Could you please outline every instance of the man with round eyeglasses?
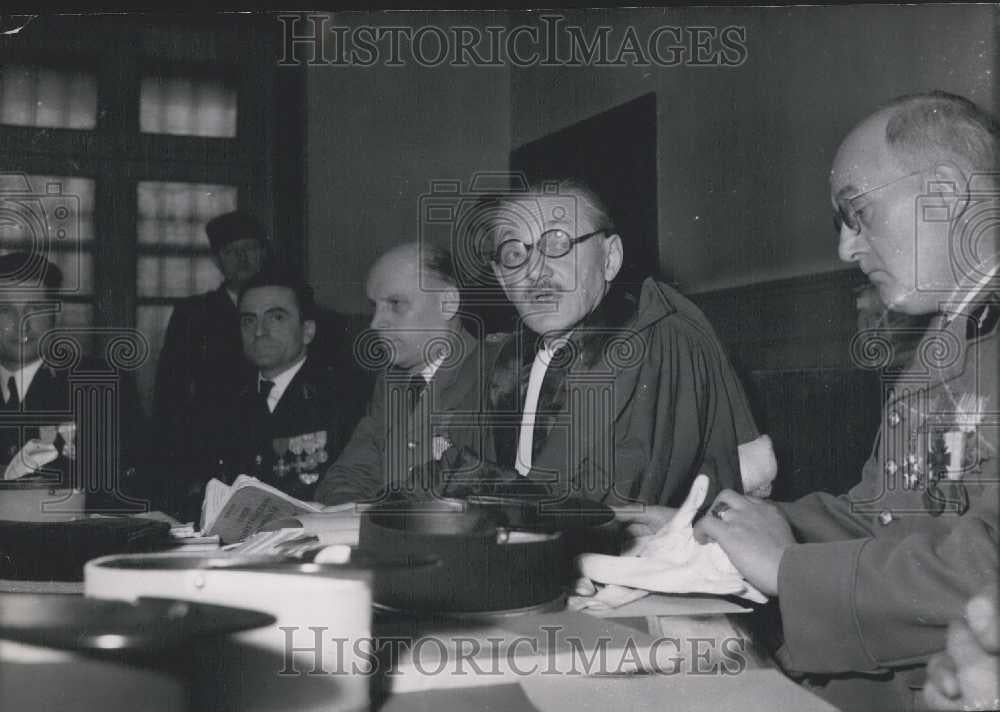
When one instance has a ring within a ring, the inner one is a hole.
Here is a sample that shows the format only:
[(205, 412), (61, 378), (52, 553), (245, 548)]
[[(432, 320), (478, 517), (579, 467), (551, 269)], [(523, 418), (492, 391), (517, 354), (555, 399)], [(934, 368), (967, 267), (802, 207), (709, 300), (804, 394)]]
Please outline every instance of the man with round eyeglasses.
[(741, 386), (707, 320), (695, 306), (671, 288), (648, 278), (641, 285), (616, 283), (625, 249), (604, 201), (587, 186), (576, 181), (552, 182), (481, 204), (485, 227), (479, 249), (520, 318), (515, 332), (486, 338), (485, 357), (489, 378), (487, 431), (481, 441), (489, 478), (502, 480), (512, 488), (542, 486), (559, 495), (582, 496), (619, 504), (680, 502), (700, 471), (711, 473), (715, 486), (742, 489), (741, 468), (757, 473), (753, 483), (766, 486), (776, 470), (768, 439), (758, 433)]
[[(877, 289), (881, 300), (896, 312), (934, 315), (909, 367), (882, 380), (886, 391), (881, 428), (858, 485), (841, 498), (817, 492), (794, 502), (773, 504), (725, 490), (717, 497), (712, 512), (695, 526), (696, 535), (718, 542), (746, 579), (777, 601), (780, 618), (776, 655), (783, 668), (842, 710), (899, 710), (919, 708), (929, 658), (945, 649), (949, 622), (961, 618), (967, 599), (998, 580), (1000, 471), (1000, 284), (997, 273), (1000, 256), (999, 171), (1000, 125), (970, 101), (947, 93), (933, 92), (897, 98), (861, 122), (846, 138), (835, 155), (830, 180), (841, 259), (858, 265)], [(945, 685), (940, 691), (953, 697), (947, 708), (962, 708), (957, 687)], [(938, 709), (942, 698), (927, 698)]]

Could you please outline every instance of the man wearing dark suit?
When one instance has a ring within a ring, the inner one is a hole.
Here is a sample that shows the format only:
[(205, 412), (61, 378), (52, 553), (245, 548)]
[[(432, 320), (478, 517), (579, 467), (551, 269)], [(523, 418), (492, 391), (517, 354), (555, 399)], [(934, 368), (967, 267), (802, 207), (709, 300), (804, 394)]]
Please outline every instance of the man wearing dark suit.
[(157, 368), (154, 408), (157, 454), (163, 463), (174, 466), (189, 466), (203, 461), (205, 453), (203, 414), (212, 413), (228, 401), (254, 369), (243, 357), (237, 302), (241, 290), (265, 263), (268, 251), (266, 230), (254, 217), (242, 212), (230, 212), (211, 219), (205, 227), (215, 262), (223, 277), (223, 282), (216, 290), (187, 298), (177, 303), (168, 324)]
[(108, 350), (112, 364), (82, 355), (82, 347), (70, 331), (60, 331), (55, 325), (62, 274), (58, 267), (38, 255), (16, 252), (0, 256), (0, 390), (4, 399), (0, 416), (0, 469), (5, 480), (50, 477), (87, 493), (88, 509), (106, 511), (145, 511), (148, 493), (141, 483), (145, 422), (134, 381), (120, 370), (139, 364), (114, 364), (116, 351)]
[(215, 474), (231, 480), (241, 473), (253, 476), (300, 499), (311, 500), (320, 476), (340, 451), (352, 424), (344, 422), (344, 380), (333, 368), (319, 363), (309, 354), (309, 345), (316, 336), (316, 306), (312, 290), (305, 282), (285, 271), (265, 268), (246, 284), (239, 301), (239, 325), (245, 357), (257, 370), (237, 389), (227, 411), (216, 419), (221, 429), (218, 452), (221, 465)]
[(713, 330), (698, 308), (670, 287), (648, 278), (640, 285), (622, 284), (618, 279), (625, 248), (609, 209), (600, 195), (578, 180), (541, 181), (526, 192), (513, 192), (483, 202), (481, 242), (476, 246), (520, 317), (513, 333), (486, 340), (486, 369), (489, 374), (488, 422), (483, 432), (483, 476), (530, 488), (544, 483), (552, 495), (584, 497), (610, 503), (679, 503), (700, 471), (710, 475), (713, 488), (767, 489), (776, 469), (769, 439), (758, 432), (741, 386)]
[(434, 245), (410, 243), (395, 247), (378, 259), (368, 275), (367, 294), (375, 309), (371, 324), (373, 340), (354, 349), (366, 366), (383, 368), (377, 379), (365, 416), (360, 420), (343, 452), (328, 470), (316, 492), (316, 499), (329, 506), (354, 501), (368, 501), (386, 496), (424, 496), (437, 485), (434, 466), (462, 426), (458, 419), (481, 412), (482, 355), (479, 343), (464, 328), (460, 314), (460, 300), (450, 253)]

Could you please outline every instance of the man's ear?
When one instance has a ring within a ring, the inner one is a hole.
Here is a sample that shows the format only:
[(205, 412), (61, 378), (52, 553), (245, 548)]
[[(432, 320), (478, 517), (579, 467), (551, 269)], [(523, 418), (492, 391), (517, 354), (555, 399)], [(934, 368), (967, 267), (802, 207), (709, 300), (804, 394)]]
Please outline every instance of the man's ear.
[(308, 319), (303, 322), (303, 344), (308, 345), (314, 340), (316, 333), (316, 323), (313, 319)]
[(604, 245), (605, 250), (604, 271), (605, 280), (609, 282), (613, 280), (620, 270), (623, 262), (623, 247), (621, 238), (616, 232), (606, 237)]
[(927, 192), (933, 199), (936, 204), (940, 200), (940, 206), (947, 208), (950, 220), (956, 220), (963, 214), (970, 204), (968, 181), (969, 177), (961, 167), (950, 161), (943, 161), (934, 166), (932, 173), (933, 178), (927, 184)]
[(449, 287), (440, 292), (440, 304), (442, 315), (446, 320), (450, 320), (456, 317), (460, 304), (460, 298), (459, 291), (454, 287)]

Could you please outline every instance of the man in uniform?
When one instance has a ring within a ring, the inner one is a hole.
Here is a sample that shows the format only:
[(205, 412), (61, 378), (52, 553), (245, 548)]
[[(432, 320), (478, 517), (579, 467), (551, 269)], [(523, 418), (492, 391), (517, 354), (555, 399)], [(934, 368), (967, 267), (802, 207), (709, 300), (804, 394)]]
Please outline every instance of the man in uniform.
[(776, 653), (780, 664), (842, 710), (909, 710), (917, 700), (930, 656), (944, 649), (948, 622), (960, 616), (967, 600), (998, 579), (998, 452), (1000, 428), (998, 263), (1000, 228), (996, 219), (1000, 133), (996, 121), (964, 98), (937, 92), (896, 99), (860, 123), (841, 144), (831, 171), (831, 192), (842, 260), (858, 263), (889, 308), (905, 313), (935, 315), (910, 367), (888, 385), (880, 432), (859, 484), (842, 498), (818, 492), (788, 504), (773, 504), (723, 491), (695, 531), (719, 543), (746, 579), (766, 594), (778, 596), (783, 643)]
[(317, 307), (311, 287), (289, 271), (272, 267), (264, 269), (246, 283), (239, 299), (239, 324), (245, 357), (257, 371), (242, 383), (226, 407), (213, 418), (220, 435), (215, 439), (214, 464), (208, 473), (230, 482), (239, 474), (248, 474), (299, 499), (312, 500), (321, 474), (341, 451), (352, 424), (345, 422), (344, 394), (346, 390), (343, 375), (312, 357), (309, 348), (315, 337)]
[(354, 353), (370, 367), (381, 367), (365, 416), (361, 419), (343, 452), (328, 470), (317, 491), (316, 500), (328, 505), (373, 500), (388, 496), (421, 497), (436, 489), (436, 465), (458, 434), (452, 422), (457, 410), (470, 415), (481, 410), (482, 355), (478, 341), (466, 330), (460, 309), (460, 298), (450, 253), (433, 244), (405, 243), (382, 255), (369, 272), (366, 291), (375, 311), (370, 325), (375, 340), (360, 342)]

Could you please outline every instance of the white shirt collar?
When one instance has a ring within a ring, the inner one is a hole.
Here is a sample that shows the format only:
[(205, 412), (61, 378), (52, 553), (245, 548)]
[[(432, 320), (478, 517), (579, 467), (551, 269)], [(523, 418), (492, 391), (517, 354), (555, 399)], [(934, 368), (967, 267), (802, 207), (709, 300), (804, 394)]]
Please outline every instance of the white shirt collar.
[(442, 354), (421, 370), (420, 374), (428, 384), (431, 382), (436, 372), (445, 359), (445, 354)]
[(964, 297), (953, 310), (949, 308), (945, 318), (945, 324), (949, 323), (957, 316), (965, 311), (976, 297), (980, 294), (995, 277), (1000, 269), (1000, 265), (996, 265), (993, 269), (986, 273), (984, 277), (976, 283), (974, 287), (966, 293)]
[(27, 365), (13, 372), (0, 365), (0, 388), (2, 390), (4, 401), (8, 400), (10, 396), (7, 385), (10, 377), (13, 376), (18, 389), (19, 400), (23, 402), (26, 394), (38, 371), (44, 361), (40, 358)]
[(280, 373), (270, 378), (265, 378), (258, 372), (258, 384), (262, 381), (267, 380), (271, 381), (275, 384), (271, 389), (268, 395), (268, 403), (269, 409), (273, 412), (291, 381), (303, 366), (306, 360), (307, 356), (304, 355), (300, 360)]

